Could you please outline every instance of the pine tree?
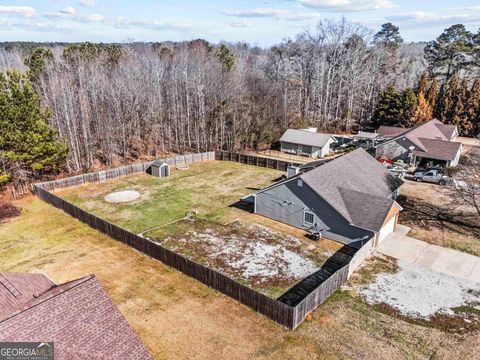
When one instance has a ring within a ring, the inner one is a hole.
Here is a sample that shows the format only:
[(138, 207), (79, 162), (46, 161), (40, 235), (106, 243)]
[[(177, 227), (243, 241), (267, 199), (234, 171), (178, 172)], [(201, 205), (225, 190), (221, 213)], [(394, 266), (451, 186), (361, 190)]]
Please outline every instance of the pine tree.
[(474, 81), (470, 90), (468, 93), (467, 98), (465, 109), (465, 115), (467, 120), (471, 125), (470, 131), (464, 134), (470, 136), (476, 136), (480, 135), (480, 78), (476, 78)]
[(431, 120), (432, 116), (432, 107), (427, 99), (427, 95), (430, 90), (428, 82), (428, 72), (423, 72), (416, 89), (416, 102), (411, 119), (411, 126), (416, 125), (422, 123), (426, 121)]
[(417, 96), (417, 101), (413, 115), (411, 123), (412, 126), (417, 125), (423, 123), (432, 119), (432, 108), (421, 91)]
[(40, 98), (34, 91), (31, 83), (25, 75), (15, 71), (0, 74), (0, 181), (4, 183), (8, 181), (21, 181), (41, 176), (45, 174), (58, 171), (67, 156), (67, 146), (57, 140), (57, 133), (46, 123), (51, 113), (41, 106)]
[(397, 49), (402, 42), (403, 44), (403, 40), (400, 35), (399, 28), (391, 23), (386, 23), (381, 25), (381, 30), (374, 35), (374, 42), (376, 43), (392, 49)]
[(439, 97), (437, 111), (437, 116), (439, 120), (445, 123), (452, 123), (451, 115), (452, 113), (456, 95), (458, 91), (459, 83), (459, 78), (457, 73), (454, 73), (449, 82), (442, 85), (442, 90)]
[(402, 102), (402, 95), (397, 92), (394, 86), (389, 86), (382, 94), (377, 104), (376, 109), (372, 118), (372, 126), (378, 127), (382, 125), (393, 126), (399, 125), (401, 121), (402, 117)]
[(465, 106), (467, 101), (468, 89), (468, 79), (463, 79), (455, 95), (450, 112), (448, 116), (449, 120), (452, 124), (457, 125), (460, 134), (465, 135), (471, 131), (471, 125), (466, 117), (465, 110)]
[(235, 65), (235, 60), (234, 56), (230, 50), (229, 51), (228, 47), (223, 44), (221, 44), (217, 53), (218, 58), (222, 64), (225, 70), (229, 72), (229, 71), (234, 70), (233, 69)]
[(417, 97), (414, 90), (409, 87), (403, 91), (402, 95), (402, 99), (401, 116), (398, 125), (409, 127), (416, 123), (414, 118), (414, 114), (417, 103)]
[(431, 83), (427, 93), (426, 94), (426, 100), (432, 110), (432, 114), (433, 112), (434, 114), (437, 103), (437, 99), (439, 95), (439, 90), (438, 83), (437, 79), (433, 79)]
[(47, 61), (52, 61), (54, 57), (51, 50), (39, 47), (40, 48), (35, 48), (30, 56), (24, 60), (24, 64), (29, 68), (28, 75), (29, 78), (32, 83), (36, 83), (41, 74), (45, 71)]

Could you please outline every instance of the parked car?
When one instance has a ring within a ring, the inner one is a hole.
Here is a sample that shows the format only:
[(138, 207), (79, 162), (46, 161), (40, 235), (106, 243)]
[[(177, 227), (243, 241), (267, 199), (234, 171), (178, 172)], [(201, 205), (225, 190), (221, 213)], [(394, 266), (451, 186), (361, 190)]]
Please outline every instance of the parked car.
[(445, 185), (448, 183), (447, 182), (451, 181), (449, 177), (444, 175), (438, 170), (430, 169), (432, 170), (423, 171), (419, 171), (414, 173), (413, 180), (420, 182), (426, 182), (435, 183), (441, 185)]
[(384, 163), (384, 167), (395, 176), (396, 176), (401, 179), (404, 178), (406, 171), (403, 167), (386, 163)]

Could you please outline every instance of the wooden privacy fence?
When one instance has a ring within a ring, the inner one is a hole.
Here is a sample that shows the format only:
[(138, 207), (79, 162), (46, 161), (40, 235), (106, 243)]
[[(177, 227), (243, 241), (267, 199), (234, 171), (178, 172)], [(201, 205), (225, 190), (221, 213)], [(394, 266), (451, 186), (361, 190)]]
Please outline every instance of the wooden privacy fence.
[[(144, 171), (150, 166), (151, 162), (130, 165), (119, 168), (101, 171), (33, 185), (33, 191), (42, 200), (60, 209), (80, 221), (118, 241), (123, 243), (175, 269), (230, 297), (284, 326), (293, 329), (300, 325), (308, 314), (324, 301), (348, 279), (352, 265), (356, 265), (361, 256), (363, 260), (365, 252), (358, 251), (360, 257), (354, 262), (355, 255), (349, 264), (339, 269), (306, 296), (295, 306), (291, 306), (266, 296), (236, 281), (225, 275), (174, 252), (142, 236), (137, 235), (96, 216), (59, 197), (51, 192), (53, 189), (79, 185), (88, 182), (100, 182), (114, 178)], [(285, 170), (289, 163), (281, 161), (246, 155), (222, 152), (218, 153), (210, 153), (184, 155), (166, 159), (169, 164), (185, 164), (215, 159), (226, 160), (225, 156), (242, 163)]]
[(245, 154), (235, 153), (223, 151), (216, 151), (215, 154), (215, 159), (220, 160), (236, 162), (244, 164), (251, 165), (284, 171), (287, 171), (288, 165), (300, 166), (305, 164), (295, 162), (272, 159), (264, 157)]

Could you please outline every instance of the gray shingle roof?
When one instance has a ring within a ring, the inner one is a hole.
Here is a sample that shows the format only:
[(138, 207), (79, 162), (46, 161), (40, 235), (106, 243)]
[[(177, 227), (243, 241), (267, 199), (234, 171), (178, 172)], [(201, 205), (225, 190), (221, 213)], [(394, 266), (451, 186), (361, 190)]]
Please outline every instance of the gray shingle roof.
[(169, 165), (164, 161), (162, 160), (157, 160), (153, 162), (152, 163), (151, 165), (153, 166), (160, 167), (165, 164), (165, 165)]
[(461, 148), (462, 144), (458, 142), (453, 142), (433, 139), (419, 138), (418, 140), (420, 141), (424, 149), (424, 151), (416, 149), (412, 152), (417, 156), (425, 157), (434, 159), (443, 160), (454, 160)]
[(328, 141), (332, 136), (330, 134), (318, 133), (313, 132), (305, 130), (287, 129), (283, 135), (280, 139), (280, 142), (284, 142), (311, 146), (322, 147), (326, 145)]
[(404, 183), (392, 174), (362, 148), (356, 150), (301, 175), (301, 179), (346, 219), (354, 225), (378, 232), (387, 214), (395, 201), (387, 198)]

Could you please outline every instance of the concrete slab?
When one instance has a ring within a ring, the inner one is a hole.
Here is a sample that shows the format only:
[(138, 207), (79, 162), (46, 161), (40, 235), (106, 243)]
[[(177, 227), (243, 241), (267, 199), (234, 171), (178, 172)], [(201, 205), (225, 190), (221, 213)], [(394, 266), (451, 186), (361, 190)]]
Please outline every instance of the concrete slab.
[(379, 246), (378, 251), (386, 255), (411, 263), (415, 263), (418, 258), (425, 250), (429, 244), (410, 237), (405, 236), (400, 233), (394, 232), (387, 237)]
[(415, 264), (440, 272), (460, 278), (467, 279), (480, 283), (480, 258), (469, 254), (435, 245), (432, 245), (420, 240), (405, 235), (404, 231), (396, 231), (387, 237), (380, 245), (377, 251), (383, 254), (411, 263)]
[(480, 260), (479, 260), (473, 269), (468, 278), (470, 280), (475, 282), (480, 283)]

